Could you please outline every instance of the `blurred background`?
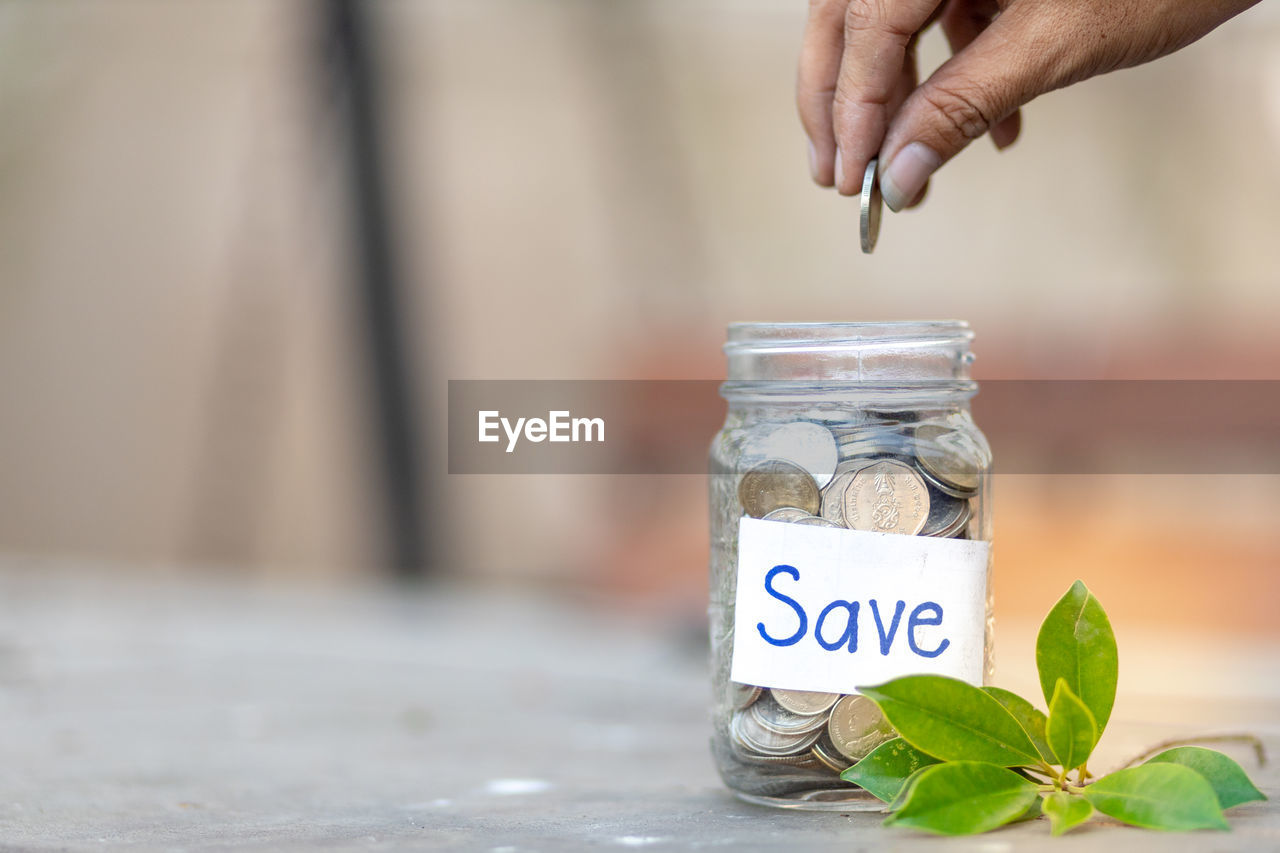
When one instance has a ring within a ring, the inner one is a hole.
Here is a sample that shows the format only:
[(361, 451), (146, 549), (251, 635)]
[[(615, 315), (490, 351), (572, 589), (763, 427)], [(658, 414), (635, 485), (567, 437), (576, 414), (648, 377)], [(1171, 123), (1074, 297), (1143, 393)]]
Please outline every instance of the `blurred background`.
[[(303, 581), (420, 578), (603, 595), (646, 610), (693, 615), (705, 605), (705, 482), (699, 477), (448, 476), (444, 471), (446, 379), (719, 378), (727, 322), (965, 318), (976, 329), (977, 378), (1280, 378), (1280, 7), (1265, 3), (1173, 57), (1048, 96), (1025, 109), (1023, 138), (1004, 154), (982, 139), (939, 174), (920, 210), (886, 217), (876, 255), (859, 253), (855, 203), (812, 185), (791, 91), (805, 4), (800, 0), (427, 0), (354, 4), (280, 0), (0, 1), (0, 544), (11, 572), (65, 560), (112, 573), (218, 573)], [(997, 617), (1035, 622), (1074, 577), (1086, 578), (1118, 623), (1176, 635), (1194, 623), (1226, 636), (1279, 638), (1280, 478), (1266, 475), (1146, 476), (1000, 476), (995, 485)], [(922, 68), (946, 57), (940, 33), (921, 41)]]

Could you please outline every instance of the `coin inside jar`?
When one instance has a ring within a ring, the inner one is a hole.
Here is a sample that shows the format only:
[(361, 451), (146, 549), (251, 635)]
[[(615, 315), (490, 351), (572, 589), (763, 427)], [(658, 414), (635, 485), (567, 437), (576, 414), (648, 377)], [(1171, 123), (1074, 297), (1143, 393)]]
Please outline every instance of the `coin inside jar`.
[(829, 735), (824, 733), (812, 746), (811, 753), (821, 764), (836, 773), (840, 773), (852, 766), (851, 762), (838, 752), (830, 741)]
[(736, 682), (730, 682), (730, 700), (734, 708), (740, 710), (747, 708), (758, 699), (762, 692), (762, 688), (752, 685), (741, 684)]
[(914, 446), (910, 438), (896, 431), (873, 427), (865, 428), (837, 439), (838, 458), (843, 462), (861, 457), (873, 457), (892, 456), (910, 460), (914, 453)]
[(820, 509), (820, 492), (812, 476), (802, 468), (790, 462), (779, 460), (769, 460), (745, 472), (739, 482), (738, 491), (739, 501), (750, 517), (761, 518), (777, 509), (789, 507), (803, 509), (808, 515), (816, 515)]
[(822, 692), (779, 689), (772, 689), (770, 692), (774, 700), (783, 707), (795, 713), (805, 715), (820, 714), (833, 706), (840, 698), (839, 694)]
[(879, 460), (868, 465), (856, 473), (846, 490), (843, 510), (846, 527), (857, 530), (914, 535), (921, 531), (929, 515), (929, 498), (924, 480), (911, 466), (892, 460)]
[(731, 734), (740, 744), (758, 753), (775, 756), (791, 755), (808, 750), (821, 734), (820, 729), (809, 732), (792, 735), (779, 734), (763, 727), (749, 710), (735, 712), (731, 722)]
[(802, 509), (794, 507), (782, 507), (773, 510), (763, 516), (763, 520), (768, 520), (788, 522), (793, 523), (811, 517), (809, 513)]
[(959, 497), (967, 497), (976, 493), (980, 485), (983, 466), (977, 456), (976, 448), (965, 446), (965, 437), (963, 433), (938, 424), (920, 424), (914, 431), (915, 455), (922, 470), (944, 491)]
[(867, 697), (860, 695), (848, 695), (839, 700), (832, 709), (827, 731), (832, 744), (841, 755), (854, 762), (861, 760), (881, 743), (893, 737), (893, 733), (876, 704)]
[(944, 493), (928, 484), (930, 508), (928, 520), (920, 532), (923, 536), (943, 538), (951, 537), (962, 530), (971, 516), (971, 508), (968, 500), (955, 497)]
[(839, 463), (832, 481), (821, 491), (821, 516), (841, 527), (846, 526), (843, 511), (844, 495), (855, 474), (869, 463), (869, 460), (858, 460)]
[(765, 728), (776, 733), (787, 735), (804, 734), (823, 727), (827, 721), (826, 714), (822, 712), (811, 714), (799, 714), (781, 706), (772, 696), (765, 696), (751, 706), (750, 711), (756, 721)]

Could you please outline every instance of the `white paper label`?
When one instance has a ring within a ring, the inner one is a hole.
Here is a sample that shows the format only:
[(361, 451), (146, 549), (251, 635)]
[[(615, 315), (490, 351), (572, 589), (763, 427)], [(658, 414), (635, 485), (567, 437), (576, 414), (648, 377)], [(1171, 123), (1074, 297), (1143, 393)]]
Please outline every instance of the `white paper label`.
[(826, 528), (743, 517), (740, 523), (732, 680), (739, 683), (788, 689), (846, 693), (908, 674), (937, 674), (955, 677), (976, 685), (982, 684), (988, 542), (923, 537)]

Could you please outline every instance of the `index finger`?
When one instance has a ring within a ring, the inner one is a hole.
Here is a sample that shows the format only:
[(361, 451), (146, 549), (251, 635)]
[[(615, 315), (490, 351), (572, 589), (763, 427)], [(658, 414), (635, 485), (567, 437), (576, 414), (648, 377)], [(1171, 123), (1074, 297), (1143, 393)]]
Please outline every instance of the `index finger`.
[(800, 54), (796, 90), (797, 109), (811, 147), (813, 179), (821, 186), (830, 187), (833, 183), (833, 168), (835, 152), (835, 142), (832, 124), (832, 104), (840, 67), (843, 44), (843, 21), (848, 0), (811, 0)]
[(891, 118), (888, 114), (895, 87), (907, 60), (909, 44), (914, 35), (928, 24), (940, 4), (940, 0), (852, 0), (846, 9), (844, 27), (844, 50), (832, 108), (833, 126), (838, 153), (835, 181), (837, 189), (846, 196), (860, 192), (863, 174), (869, 161), (877, 154)]

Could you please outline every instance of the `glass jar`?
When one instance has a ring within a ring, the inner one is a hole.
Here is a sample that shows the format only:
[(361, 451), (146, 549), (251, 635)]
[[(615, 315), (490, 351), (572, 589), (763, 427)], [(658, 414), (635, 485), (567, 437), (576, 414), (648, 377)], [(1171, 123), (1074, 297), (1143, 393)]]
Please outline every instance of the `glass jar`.
[(842, 771), (895, 735), (873, 703), (856, 689), (917, 672), (950, 675), (980, 685), (989, 679), (991, 666), (989, 447), (970, 416), (969, 401), (978, 388), (969, 378), (971, 330), (963, 321), (819, 324), (733, 324), (727, 335), (728, 380), (720, 390), (729, 403), (727, 418), (710, 451), (710, 618), (713, 700), (712, 753), (725, 784), (744, 800), (785, 807), (819, 809), (880, 809), (880, 802), (839, 776)]

